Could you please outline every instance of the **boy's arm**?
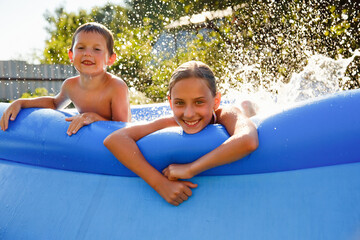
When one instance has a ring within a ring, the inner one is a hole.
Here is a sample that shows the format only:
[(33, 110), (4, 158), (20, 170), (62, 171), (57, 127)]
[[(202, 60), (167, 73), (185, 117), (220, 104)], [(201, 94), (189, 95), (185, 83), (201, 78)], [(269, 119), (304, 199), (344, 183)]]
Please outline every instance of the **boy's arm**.
[(104, 140), (104, 144), (114, 155), (120, 162), (144, 180), (153, 188), (168, 202), (176, 206), (188, 199), (188, 198), (192, 193), (191, 188), (198, 186), (190, 182), (180, 181), (170, 181), (148, 163), (137, 146), (136, 141), (149, 134), (165, 127), (177, 125), (173, 118), (163, 118), (147, 124), (132, 126), (118, 130), (111, 134)]
[(78, 114), (76, 115), (71, 117), (65, 118), (66, 121), (71, 122), (67, 130), (67, 133), (70, 137), (72, 134), (76, 134), (79, 130), (79, 129), (92, 123), (98, 121), (106, 121), (110, 120), (103, 117), (96, 113), (92, 112), (87, 112), (85, 113)]
[(258, 146), (258, 138), (257, 129), (250, 119), (245, 116), (238, 108), (232, 107), (228, 107), (217, 110), (218, 123), (224, 125), (230, 136), (226, 141), (217, 148), (202, 157), (191, 163), (185, 164), (173, 164), (164, 169), (163, 174), (171, 180), (180, 179), (188, 179), (204, 171), (215, 167), (233, 162), (244, 157), (254, 151)]
[(49, 96), (40, 97), (28, 99), (19, 99), (15, 101), (4, 111), (2, 116), (0, 120), (0, 126), (3, 131), (7, 130), (8, 126), (8, 122), (9, 120), (14, 121), (22, 108), (29, 108), (33, 107), (42, 108), (47, 108), (56, 109), (64, 105), (69, 103), (69, 101), (66, 95), (63, 91), (63, 86), (59, 94), (55, 97)]
[(129, 99), (130, 99), (127, 85), (122, 81), (118, 81), (117, 84), (118, 85), (115, 89), (111, 102), (112, 120), (115, 121), (130, 122), (131, 120), (131, 115)]

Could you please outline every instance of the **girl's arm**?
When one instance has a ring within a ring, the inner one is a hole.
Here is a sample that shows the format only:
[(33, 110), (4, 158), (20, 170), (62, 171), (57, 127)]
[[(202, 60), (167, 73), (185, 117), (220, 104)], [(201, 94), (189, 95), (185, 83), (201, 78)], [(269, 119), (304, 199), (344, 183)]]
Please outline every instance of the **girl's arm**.
[(188, 179), (204, 171), (215, 167), (233, 162), (244, 157), (254, 151), (258, 146), (258, 137), (257, 130), (253, 122), (242, 113), (238, 108), (232, 107), (227, 107), (222, 109), (218, 109), (216, 112), (218, 119), (218, 123), (224, 125), (230, 136), (225, 142), (215, 149), (202, 157), (191, 163), (185, 164), (172, 164), (163, 170), (163, 174), (171, 180), (180, 179)]
[(150, 123), (128, 127), (118, 130), (111, 134), (104, 140), (104, 144), (114, 155), (121, 163), (143, 179), (163, 197), (168, 202), (176, 206), (189, 198), (192, 194), (191, 188), (198, 186), (190, 182), (182, 181), (170, 181), (148, 163), (140, 151), (136, 143), (137, 140), (151, 133), (164, 128), (173, 126), (177, 126), (176, 121), (172, 118), (163, 118)]

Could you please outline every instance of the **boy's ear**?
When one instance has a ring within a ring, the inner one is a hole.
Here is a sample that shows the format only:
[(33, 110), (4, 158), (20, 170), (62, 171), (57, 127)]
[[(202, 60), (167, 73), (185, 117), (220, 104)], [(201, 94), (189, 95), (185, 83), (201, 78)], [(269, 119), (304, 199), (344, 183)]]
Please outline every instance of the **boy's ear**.
[(109, 57), (107, 64), (109, 66), (113, 65), (116, 60), (117, 55), (114, 53)]
[(170, 108), (173, 109), (171, 99), (171, 98), (168, 94), (167, 98), (168, 96), (169, 105), (170, 103)]
[(70, 62), (73, 62), (73, 53), (71, 49), (69, 49), (68, 52), (68, 56), (70, 60)]
[(214, 110), (218, 109), (220, 105), (221, 101), (221, 93), (219, 92), (217, 92), (215, 97)]

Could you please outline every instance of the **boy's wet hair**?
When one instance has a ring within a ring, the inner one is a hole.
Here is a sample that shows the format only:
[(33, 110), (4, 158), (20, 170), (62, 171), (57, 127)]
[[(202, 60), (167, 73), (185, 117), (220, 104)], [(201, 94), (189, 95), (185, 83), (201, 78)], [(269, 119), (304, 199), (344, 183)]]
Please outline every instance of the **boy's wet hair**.
[(179, 66), (173, 73), (170, 80), (169, 85), (169, 94), (171, 98), (171, 91), (175, 84), (179, 81), (183, 79), (194, 77), (199, 78), (206, 80), (206, 82), (213, 96), (215, 97), (217, 92), (216, 81), (215, 75), (214, 74), (210, 67), (204, 63), (199, 61), (189, 61)]
[(99, 23), (93, 22), (88, 22), (90, 23), (86, 23), (77, 28), (77, 29), (74, 34), (72, 40), (71, 51), (73, 51), (73, 48), (75, 41), (76, 36), (81, 32), (87, 32), (85, 33), (91, 32), (95, 32), (100, 34), (105, 38), (107, 45), (107, 49), (110, 57), (113, 53), (114, 55), (114, 49), (113, 51), (114, 45), (114, 40), (112, 32), (107, 28), (103, 25)]

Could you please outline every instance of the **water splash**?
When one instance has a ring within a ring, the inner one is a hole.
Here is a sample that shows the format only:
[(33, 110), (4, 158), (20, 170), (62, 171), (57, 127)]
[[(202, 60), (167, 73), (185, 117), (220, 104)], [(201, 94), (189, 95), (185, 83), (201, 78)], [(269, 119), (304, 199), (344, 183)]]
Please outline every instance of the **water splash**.
[(347, 80), (349, 80), (345, 75), (346, 70), (349, 65), (354, 59), (355, 57), (360, 56), (359, 50), (356, 50), (351, 58), (341, 58), (337, 60), (321, 55), (313, 55), (308, 61), (308, 63), (301, 72), (293, 74), (289, 83), (285, 85), (282, 89), (279, 89), (279, 94), (278, 103), (284, 104), (287, 102), (293, 103), (337, 92), (342, 91)]
[[(258, 113), (266, 115), (276, 113), (302, 101), (338, 92), (343, 91), (345, 83), (350, 79), (344, 75), (348, 67), (355, 57), (360, 56), (360, 51), (356, 50), (350, 58), (341, 58), (337, 60), (330, 58), (320, 54), (313, 55), (308, 58), (307, 64), (302, 71), (292, 74), (289, 83), (283, 83), (281, 79), (269, 81), (266, 77), (262, 76), (259, 66), (255, 65), (250, 66), (239, 64), (233, 74), (234, 78), (227, 79), (220, 87), (227, 92), (223, 99), (224, 101), (233, 103), (241, 108), (241, 103), (246, 100), (253, 102)], [(234, 79), (240, 79), (244, 80), (239, 83), (234, 83)], [(261, 81), (256, 82), (255, 77)]]

